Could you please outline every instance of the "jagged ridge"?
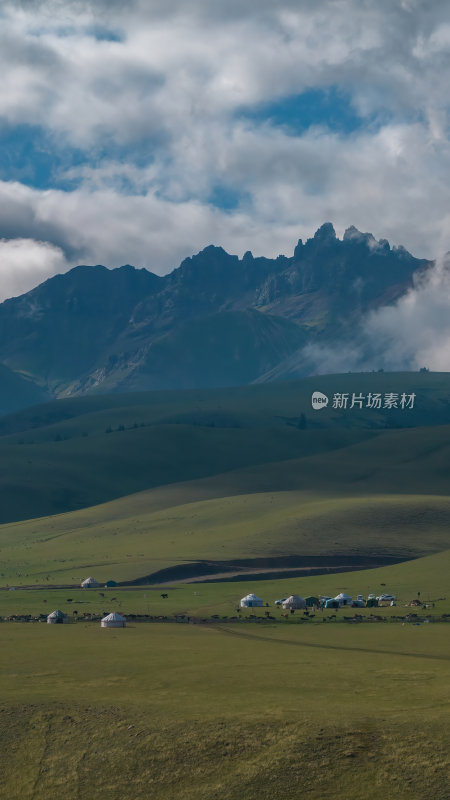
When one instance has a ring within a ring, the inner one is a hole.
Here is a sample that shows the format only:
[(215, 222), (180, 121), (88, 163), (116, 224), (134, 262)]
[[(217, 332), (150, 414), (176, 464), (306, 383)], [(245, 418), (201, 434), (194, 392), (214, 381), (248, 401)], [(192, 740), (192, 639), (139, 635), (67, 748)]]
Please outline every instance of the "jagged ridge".
[(415, 272), (428, 268), (431, 262), (414, 258), (402, 247), (391, 249), (389, 243), (350, 227), (339, 241), (331, 223), (325, 223), (306, 243), (299, 240), (291, 257), (265, 258), (246, 253), (242, 259), (212, 245), (184, 261), (172, 273), (162, 277), (130, 265), (111, 270), (101, 266), (78, 266), (64, 275), (55, 276), (28, 293), (0, 304), (0, 362), (16, 372), (25, 373), (39, 386), (54, 396), (104, 391), (231, 386), (283, 375), (282, 363), (296, 363), (294, 374), (305, 374), (307, 368), (297, 356), (307, 342), (337, 340), (363, 313), (395, 300), (412, 285)]

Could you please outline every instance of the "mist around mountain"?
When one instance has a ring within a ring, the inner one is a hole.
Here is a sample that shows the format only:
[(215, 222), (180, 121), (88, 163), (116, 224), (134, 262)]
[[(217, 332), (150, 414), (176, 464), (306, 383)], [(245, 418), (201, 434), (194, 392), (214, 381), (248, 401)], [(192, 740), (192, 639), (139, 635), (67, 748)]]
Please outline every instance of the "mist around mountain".
[[(430, 261), (415, 258), (402, 247), (390, 247), (389, 243), (350, 227), (340, 241), (330, 223), (323, 224), (309, 241), (299, 240), (291, 257), (265, 258), (246, 253), (242, 259), (212, 245), (181, 263), (180, 267), (164, 277), (128, 265), (110, 270), (103, 266), (79, 266), (65, 274), (52, 277), (30, 292), (0, 304), (0, 365), (16, 376), (39, 394), (61, 397), (88, 393), (166, 389), (223, 387), (305, 376), (321, 371), (317, 354), (341, 341), (343, 349), (351, 345), (357, 329), (368, 314), (399, 301), (432, 266)], [(18, 386), (16, 398), (6, 409), (25, 407), (24, 385)]]

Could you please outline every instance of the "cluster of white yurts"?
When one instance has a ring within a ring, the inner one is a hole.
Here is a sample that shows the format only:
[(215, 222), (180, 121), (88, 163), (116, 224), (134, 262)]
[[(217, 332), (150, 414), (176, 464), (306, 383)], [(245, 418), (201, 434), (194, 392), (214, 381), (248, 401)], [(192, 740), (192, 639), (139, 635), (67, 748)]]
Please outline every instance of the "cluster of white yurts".
[[(339, 608), (347, 606), (350, 607), (368, 607), (378, 605), (379, 601), (391, 602), (391, 605), (395, 605), (396, 599), (394, 595), (381, 595), (377, 597), (373, 594), (368, 596), (366, 601), (363, 595), (359, 595), (355, 598), (341, 591), (336, 597), (323, 596), (309, 596), (305, 598), (295, 594), (275, 601), (275, 605), (280, 606), (286, 610), (290, 610), (311, 608)], [(261, 598), (251, 592), (240, 600), (240, 608), (246, 608), (269, 606)]]
[[(291, 596), (275, 602), (278, 605), (282, 605), (283, 608), (288, 609), (305, 609), (307, 606), (306, 600), (298, 595), (291, 595)], [(251, 592), (240, 600), (240, 607), (242, 608), (263, 607), (264, 605), (268, 606), (270, 604), (264, 602), (261, 598)]]
[[(280, 605), (285, 609), (304, 609), (308, 606), (306, 600), (298, 595), (292, 595), (288, 597), (276, 602), (276, 605)], [(264, 605), (268, 606), (269, 604), (265, 602), (255, 594), (251, 593), (240, 599), (240, 607), (242, 608), (263, 607)]]

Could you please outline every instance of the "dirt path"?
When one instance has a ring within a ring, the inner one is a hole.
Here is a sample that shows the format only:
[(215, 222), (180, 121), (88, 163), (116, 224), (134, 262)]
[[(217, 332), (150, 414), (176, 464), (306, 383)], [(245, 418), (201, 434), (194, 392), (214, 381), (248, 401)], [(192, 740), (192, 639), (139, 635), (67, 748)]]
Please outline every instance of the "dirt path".
[(360, 653), (391, 655), (432, 660), (446, 661), (450, 661), (450, 656), (425, 654), (378, 649), (347, 646), (329, 645), (304, 641), (271, 638), (256, 634), (252, 634), (247, 632), (234, 630), (221, 625), (207, 624), (204, 626), (228, 635), (243, 638), (252, 641), (254, 640), (277, 645), (285, 645), (309, 648), (314, 648), (326, 650), (345, 651)]

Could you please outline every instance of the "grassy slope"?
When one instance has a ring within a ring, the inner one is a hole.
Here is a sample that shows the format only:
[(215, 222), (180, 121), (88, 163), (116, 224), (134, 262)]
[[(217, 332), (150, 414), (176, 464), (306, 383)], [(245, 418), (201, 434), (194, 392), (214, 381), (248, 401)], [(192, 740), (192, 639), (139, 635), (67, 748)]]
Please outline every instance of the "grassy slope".
[(266, 558), (298, 555), (309, 556), (314, 567), (314, 555), (375, 556), (387, 555), (405, 559), (445, 549), (448, 545), (448, 524), (450, 516), (450, 498), (426, 496), (403, 497), (399, 496), (324, 497), (298, 492), (260, 493), (193, 502), (154, 511), (144, 509), (146, 496), (151, 510), (152, 492), (113, 503), (63, 515), (0, 526), (1, 585), (27, 585), (35, 583), (78, 584), (88, 573), (103, 581), (113, 577), (116, 581), (133, 580), (173, 565), (212, 559), (220, 561), (244, 558)]
[(273, 800), (323, 800), (341, 795), (357, 800), (447, 798), (448, 781), (448, 672), (450, 649), (440, 625), (404, 628), (376, 626), (266, 629), (254, 631), (202, 629), (194, 626), (153, 625), (114, 631), (101, 630), (98, 625), (70, 626), (0, 626), (0, 744), (0, 794), (13, 800), (77, 800), (88, 793), (117, 800), (194, 800), (253, 800), (257, 797)]
[[(171, 415), (194, 413), (207, 417), (209, 413), (228, 413), (253, 419), (255, 424), (278, 420), (285, 416), (297, 417), (302, 410), (316, 426), (327, 427), (338, 425), (346, 427), (384, 427), (389, 420), (402, 425), (437, 424), (450, 422), (450, 373), (363, 373), (317, 376), (292, 381), (216, 389), (140, 392), (124, 394), (101, 394), (68, 398), (36, 406), (0, 419), (0, 433), (4, 435), (16, 431), (23, 431), (58, 423), (64, 424), (72, 419), (73, 425), (72, 434), (80, 434), (85, 428), (102, 431), (105, 421), (114, 424), (136, 420), (157, 423)], [(335, 392), (359, 393), (380, 392), (415, 392), (416, 396), (414, 409), (407, 412), (357, 408), (345, 410), (334, 410), (331, 403), (319, 413), (311, 411), (311, 392), (317, 389), (332, 397)]]
[[(5, 467), (0, 478), (1, 515), (4, 522), (84, 507), (150, 487), (201, 478), (207, 495), (290, 489), (353, 494), (390, 493), (448, 494), (450, 484), (450, 426), (387, 431), (380, 433), (339, 429), (312, 431), (299, 431), (290, 427), (266, 429), (231, 429), (176, 425), (167, 425), (58, 442), (48, 442), (37, 445), (14, 445), (4, 440), (0, 447), (0, 458)], [(216, 474), (220, 476), (206, 483), (203, 479)], [(198, 496), (192, 483), (193, 496)]]
[[(103, 495), (126, 494), (134, 488), (157, 483), (166, 485), (74, 513), (0, 526), (1, 583), (76, 583), (90, 571), (100, 579), (130, 580), (184, 561), (323, 554), (384, 555), (408, 558), (448, 548), (450, 449), (447, 426), (370, 430), (359, 425), (365, 420), (355, 417), (355, 427), (348, 428), (319, 413), (325, 427), (300, 430), (287, 424), (298, 404), (298, 391), (310, 393), (303, 382), (281, 386), (251, 387), (224, 392), (156, 393), (125, 399), (135, 405), (117, 406), (117, 398), (107, 397), (69, 401), (16, 415), (3, 423), (8, 428), (38, 425), (33, 431), (5, 434), (0, 440), (3, 461), (6, 465), (1, 492), (3, 517), (26, 516), (33, 507), (36, 513), (95, 503)], [(417, 380), (422, 383), (423, 409), (445, 400), (448, 375), (380, 376), (409, 390)], [(105, 434), (105, 423), (143, 421), (146, 427)], [(334, 377), (337, 382), (364, 382), (370, 389), (380, 375)], [(51, 418), (65, 408), (68, 420), (51, 423)], [(17, 444), (31, 434), (36, 444)], [(327, 377), (322, 388), (326, 388), (332, 379)]]
[[(177, 625), (135, 625), (119, 631), (103, 631), (97, 623), (72, 626), (0, 625), (0, 795), (15, 800), (77, 800), (87, 792), (117, 800), (181, 800), (328, 799), (341, 795), (357, 800), (426, 800), (448, 800), (448, 670), (450, 655), (447, 626), (295, 624), (302, 617), (297, 613), (283, 626), (226, 626), (218, 628)], [(156, 489), (72, 514), (0, 527), (0, 555), (15, 583), (25, 579), (25, 571), (54, 580), (79, 568), (109, 578), (113, 567), (127, 578), (146, 571), (149, 566), (183, 558), (259, 554), (276, 546), (283, 553), (296, 544), (305, 552), (354, 547), (381, 547), (428, 552), (446, 547), (448, 511), (448, 450), (444, 430), (385, 431), (358, 444), (358, 431), (346, 448), (325, 453), (331, 438), (349, 432), (331, 421), (323, 439), (311, 435), (311, 449), (304, 457), (267, 465), (272, 442), (259, 463), (246, 460), (236, 470), (210, 477), (232, 438), (230, 429), (208, 443), (210, 464), (204, 454), (205, 478)], [(0, 592), (0, 614), (50, 611), (56, 606), (94, 612), (119, 608), (125, 613), (231, 615), (244, 592), (255, 591), (268, 601), (287, 594), (395, 591), (402, 603), (417, 594), (436, 602), (435, 612), (449, 611), (449, 552), (367, 572), (259, 582), (187, 585), (168, 590), (167, 601), (151, 588), (110, 592), (53, 590)], [(79, 446), (79, 461), (70, 465), (81, 486), (117, 475), (127, 468), (125, 438), (141, 431), (105, 435), (99, 431), (64, 442), (53, 442), (54, 430), (41, 428), (38, 437), (51, 440), (40, 445), (15, 445), (12, 437), (3, 441), (18, 477), (26, 461), (13, 455), (21, 448)], [(115, 465), (98, 470), (82, 447), (98, 437), (116, 437)], [(40, 483), (57, 479), (71, 451), (60, 450)], [(260, 416), (248, 409), (260, 439), (266, 435)], [(381, 615), (405, 614), (406, 608), (383, 609)], [(36, 457), (36, 472), (24, 476), (34, 481), (44, 463)], [(272, 422), (278, 447), (283, 424)], [(280, 398), (270, 386), (275, 408)], [(190, 440), (196, 460), (198, 440)], [(174, 454), (181, 440), (174, 438)]]
[(320, 437), (302, 437), (301, 432), (289, 429), (259, 431), (255, 429), (240, 430), (178, 425), (162, 425), (111, 434), (100, 434), (68, 441), (18, 445), (3, 442), (0, 446), (0, 459), (9, 467), (3, 473), (0, 485), (1, 512), (3, 521), (60, 512), (94, 504), (149, 487), (206, 476), (239, 467), (293, 458), (305, 449), (305, 441), (314, 451), (321, 447)]
[[(450, 421), (450, 375), (406, 373), (394, 375), (380, 374), (329, 376), (282, 384), (243, 387), (236, 389), (183, 392), (163, 392), (71, 399), (41, 406), (2, 419), (0, 426), (0, 463), (8, 466), (0, 474), (0, 505), (2, 521), (33, 517), (88, 506), (153, 486), (209, 476), (253, 465), (268, 465), (265, 483), (273, 490), (281, 484), (271, 466), (274, 462), (308, 457), (360, 442), (373, 444), (374, 451), (350, 450), (344, 471), (336, 457), (294, 467), (294, 489), (305, 484), (314, 489), (340, 478), (357, 486), (373, 479), (365, 459), (375, 459), (375, 491), (391, 491), (393, 468), (399, 483), (395, 491), (447, 492), (449, 476), (446, 430), (389, 431), (385, 425), (433, 426)], [(360, 392), (379, 391), (417, 392), (416, 406), (413, 411), (336, 410), (310, 411), (311, 390)], [(431, 470), (428, 477), (419, 474), (417, 462), (428, 454)], [(302, 411), (308, 416), (308, 430), (298, 430), (295, 426)], [(282, 478), (292, 482), (289, 464)]]

